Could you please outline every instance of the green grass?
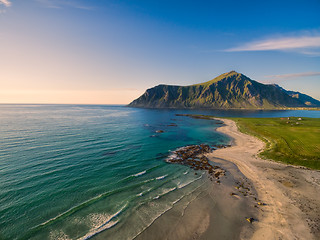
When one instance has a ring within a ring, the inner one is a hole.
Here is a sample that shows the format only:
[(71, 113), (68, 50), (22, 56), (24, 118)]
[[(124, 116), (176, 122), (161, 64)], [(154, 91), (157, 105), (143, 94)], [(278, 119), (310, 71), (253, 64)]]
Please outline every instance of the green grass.
[(320, 118), (302, 118), (302, 120), (298, 120), (298, 118), (290, 117), (290, 121), (286, 118), (229, 118), (236, 122), (240, 131), (257, 137), (265, 142), (266, 146), (263, 152), (259, 153), (261, 157), (294, 165), (298, 165), (314, 169), (320, 169)]
[[(260, 139), (266, 143), (266, 147), (260, 154), (261, 157), (267, 159), (271, 159), (289, 164), (303, 166), (309, 168), (320, 170), (320, 118), (302, 118), (300, 121), (297, 117), (283, 118), (231, 118), (224, 117), (235, 121), (240, 131), (244, 133), (252, 135)], [(215, 116), (202, 115), (186, 114), (185, 116), (210, 120)]]

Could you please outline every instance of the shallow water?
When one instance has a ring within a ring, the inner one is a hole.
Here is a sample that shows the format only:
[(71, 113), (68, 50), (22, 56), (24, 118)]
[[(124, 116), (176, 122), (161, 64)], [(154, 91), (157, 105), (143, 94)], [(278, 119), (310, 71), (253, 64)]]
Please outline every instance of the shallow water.
[[(171, 239), (179, 240), (190, 239), (218, 240), (223, 239), (250, 239), (254, 230), (254, 225), (247, 223), (246, 217), (252, 217), (258, 220), (259, 213), (258, 209), (253, 207), (256, 203), (257, 194), (250, 182), (239, 170), (235, 164), (225, 160), (214, 158), (215, 164), (226, 170), (226, 175), (221, 177), (218, 181), (205, 174), (201, 184), (191, 193), (185, 196), (163, 215), (155, 220), (152, 225), (135, 238), (135, 240), (142, 240), (146, 239), (150, 240)], [(240, 191), (236, 189), (237, 183), (242, 183), (247, 187), (251, 187), (244, 196)], [(100, 239), (105, 239), (102, 234)], [(234, 193), (237, 195), (230, 195)]]
[[(175, 116), (176, 113), (209, 113), (219, 116), (259, 116), (268, 117), (305, 116), (318, 117), (318, 111), (270, 111), (266, 112), (210, 111), (156, 110), (126, 108), (122, 106), (50, 105), (0, 105), (0, 238), (7, 239), (29, 238), (36, 239), (87, 239), (93, 236), (98, 237), (99, 233), (115, 235), (113, 231), (120, 228), (122, 239), (131, 239), (148, 226), (182, 199), (196, 191), (205, 181), (202, 175), (194, 175), (193, 171), (184, 166), (169, 164), (164, 161), (171, 151), (186, 145), (205, 143), (210, 145), (228, 143), (229, 139), (213, 130), (218, 126), (214, 121)], [(161, 129), (164, 133), (156, 133)], [(168, 126), (174, 124), (178, 126)]]

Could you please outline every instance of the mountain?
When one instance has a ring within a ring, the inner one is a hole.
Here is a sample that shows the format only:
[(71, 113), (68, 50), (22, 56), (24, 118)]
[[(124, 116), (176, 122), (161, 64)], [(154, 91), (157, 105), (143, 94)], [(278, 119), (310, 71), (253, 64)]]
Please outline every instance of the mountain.
[(270, 109), (292, 107), (320, 107), (320, 102), (304, 94), (299, 93), (293, 94), (277, 85), (263, 84), (253, 80), (242, 74), (234, 71), (222, 74), (210, 81), (204, 83), (187, 86), (161, 85), (148, 89), (144, 94), (129, 104), (130, 107), (157, 108), (201, 108), (224, 109), (238, 109), (242, 108), (249, 109)]
[(284, 89), (278, 85), (276, 84), (273, 85), (277, 87), (280, 89), (285, 92), (290, 96), (299, 100), (304, 103), (304, 104), (308, 106), (315, 107), (320, 106), (320, 101), (313, 98), (305, 94), (295, 91), (289, 91)]

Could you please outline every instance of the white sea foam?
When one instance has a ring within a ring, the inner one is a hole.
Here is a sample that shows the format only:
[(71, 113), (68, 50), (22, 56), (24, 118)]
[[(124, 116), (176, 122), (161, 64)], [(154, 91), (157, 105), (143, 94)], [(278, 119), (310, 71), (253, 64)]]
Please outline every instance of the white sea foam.
[(184, 195), (174, 201), (172, 204), (174, 205), (186, 196)]
[(69, 238), (69, 236), (62, 231), (57, 231), (57, 230), (55, 231), (51, 231), (49, 237), (50, 239), (59, 240), (71, 240), (71, 238)]
[(162, 176), (156, 177), (156, 180), (160, 180), (163, 179), (169, 175), (167, 174)]
[(100, 228), (93, 230), (95, 231), (90, 231), (89, 233), (84, 236), (80, 238), (77, 239), (80, 240), (85, 240), (89, 239), (105, 230), (109, 229), (114, 226), (120, 221), (118, 220), (114, 221), (111, 221), (109, 222), (105, 225)]
[(92, 229), (84, 236), (78, 239), (80, 240), (84, 240), (89, 239), (97, 234), (114, 226), (120, 221), (118, 220), (112, 220), (116, 217), (127, 207), (127, 204), (125, 204), (122, 208), (115, 213), (111, 215), (103, 214), (93, 214), (89, 215), (89, 218), (92, 224)]
[(151, 190), (151, 188), (150, 188), (145, 191), (143, 191), (136, 195), (138, 196), (142, 196)]
[(132, 175), (132, 176), (137, 177), (142, 175), (146, 173), (146, 170), (143, 171)]
[(80, 204), (75, 206), (60, 214), (59, 214), (56, 216), (40, 224), (33, 228), (36, 228), (40, 226), (44, 226), (49, 223), (53, 222), (66, 214), (67, 214), (75, 210), (81, 206), (82, 205), (84, 205), (88, 203), (97, 199), (98, 199), (104, 195), (109, 194), (107, 193), (111, 193), (109, 192), (111, 191), (107, 192), (103, 194), (99, 194), (99, 195), (88, 200)]
[(179, 189), (183, 188), (198, 180), (202, 178), (202, 176), (199, 177), (190, 181), (185, 182), (183, 183), (179, 183), (178, 186)]
[(151, 178), (151, 179), (144, 180), (143, 183), (146, 183), (151, 182), (155, 180), (155, 178)]
[(171, 206), (167, 208), (161, 213), (152, 218), (151, 222), (142, 230), (131, 239), (134, 239), (138, 236), (146, 229), (157, 219), (171, 209), (172, 209), (173, 206)]
[(173, 188), (163, 190), (162, 193), (153, 198), (154, 199), (158, 199), (163, 196), (177, 189), (177, 187), (173, 187)]
[(180, 158), (182, 157), (178, 156), (177, 152), (188, 148), (190, 146), (186, 146), (178, 148), (176, 150), (171, 152), (171, 153), (166, 160), (168, 162), (173, 161), (171, 160), (182, 159)]
[[(174, 201), (172, 204), (163, 211), (152, 218), (150, 222), (145, 228), (135, 235), (132, 239), (134, 239), (138, 236), (154, 223), (157, 219), (167, 212), (172, 209), (175, 204), (185, 197), (185, 195), (183, 195), (183, 196)], [(171, 188), (175, 190), (177, 188)], [(158, 198), (161, 196), (157, 196)], [(171, 191), (173, 191), (172, 189)]]

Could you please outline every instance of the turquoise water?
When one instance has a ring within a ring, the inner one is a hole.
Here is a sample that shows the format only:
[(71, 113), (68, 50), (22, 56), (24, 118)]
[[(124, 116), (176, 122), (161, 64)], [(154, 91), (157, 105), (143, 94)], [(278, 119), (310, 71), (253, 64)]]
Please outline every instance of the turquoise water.
[[(134, 109), (121, 106), (49, 105), (0, 105), (0, 239), (86, 239), (98, 236), (98, 233), (118, 230), (119, 234), (114, 239), (131, 239), (148, 226), (158, 217), (183, 198), (197, 189), (204, 181), (203, 175), (197, 175), (185, 166), (168, 164), (164, 161), (171, 150), (191, 144), (227, 144), (229, 139), (215, 132), (216, 122), (175, 116), (176, 113), (209, 113), (219, 116), (279, 117), (294, 116), (302, 116), (319, 117), (319, 113), (315, 111), (258, 111), (254, 112), (234, 111), (198, 111)], [(162, 129), (165, 133), (155, 133)], [(178, 126), (167, 126), (173, 123)]]

